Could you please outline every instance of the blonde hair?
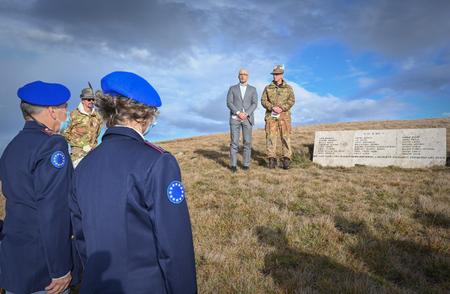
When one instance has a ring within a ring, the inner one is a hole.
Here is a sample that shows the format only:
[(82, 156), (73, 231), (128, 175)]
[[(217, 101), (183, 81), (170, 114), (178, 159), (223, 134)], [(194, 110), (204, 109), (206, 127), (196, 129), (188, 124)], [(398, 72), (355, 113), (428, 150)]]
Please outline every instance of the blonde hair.
[(113, 96), (99, 92), (97, 92), (95, 98), (95, 105), (99, 113), (106, 124), (107, 127), (111, 127), (115, 125), (124, 124), (128, 121), (135, 121), (139, 123), (145, 123), (149, 121), (153, 121), (159, 113), (158, 109), (138, 102), (130, 98), (119, 96)]

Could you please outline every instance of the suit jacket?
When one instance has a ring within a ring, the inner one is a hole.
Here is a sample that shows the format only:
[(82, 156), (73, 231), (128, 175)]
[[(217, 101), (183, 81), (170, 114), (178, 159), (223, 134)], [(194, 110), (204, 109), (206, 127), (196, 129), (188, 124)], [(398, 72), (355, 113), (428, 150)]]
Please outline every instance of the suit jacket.
[(250, 123), (253, 125), (254, 123), (254, 110), (257, 108), (258, 100), (256, 88), (250, 85), (247, 85), (247, 89), (243, 98), (241, 97), (240, 84), (230, 86), (227, 96), (227, 106), (230, 110), (230, 116), (237, 115), (237, 111), (241, 112), (244, 110), (249, 116)]

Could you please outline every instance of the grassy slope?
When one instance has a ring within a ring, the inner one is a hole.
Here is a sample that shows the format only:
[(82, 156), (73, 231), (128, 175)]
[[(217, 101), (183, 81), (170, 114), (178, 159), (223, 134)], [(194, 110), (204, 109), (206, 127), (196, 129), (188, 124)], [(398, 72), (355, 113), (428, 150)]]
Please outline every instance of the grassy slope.
[(309, 150), (306, 146), (313, 143), (314, 131), (327, 130), (447, 127), (447, 150), (449, 150), (450, 122), (447, 118), (415, 121), (390, 121), (308, 126), (295, 128), (292, 141), (296, 154), (292, 170), (268, 170), (264, 165), (264, 130), (255, 130), (252, 169), (246, 173), (240, 170), (233, 176), (228, 169), (229, 134), (222, 134), (165, 142), (160, 145), (172, 152), (180, 163), (188, 195), (195, 244), (199, 289), (201, 293), (343, 293), (443, 293), (450, 290), (450, 168), (414, 169), (357, 167), (353, 168), (323, 168), (315, 165), (301, 155)]
[[(270, 171), (264, 167), (265, 140), (263, 130), (255, 130), (254, 135), (254, 147), (252, 169), (247, 173), (240, 171), (234, 176), (228, 170), (228, 134), (222, 134), (161, 143), (163, 147), (175, 154), (180, 163), (187, 189), (197, 257), (199, 290), (204, 293), (219, 293), (348, 292), (360, 293), (377, 292), (443, 292), (450, 290), (450, 168), (444, 168), (407, 170), (398, 168), (321, 168), (297, 155), (293, 169)], [(295, 129), (292, 141), (295, 150), (300, 153), (309, 150), (303, 146), (314, 143), (314, 131), (323, 130), (450, 127), (449, 119), (353, 123), (299, 127)]]

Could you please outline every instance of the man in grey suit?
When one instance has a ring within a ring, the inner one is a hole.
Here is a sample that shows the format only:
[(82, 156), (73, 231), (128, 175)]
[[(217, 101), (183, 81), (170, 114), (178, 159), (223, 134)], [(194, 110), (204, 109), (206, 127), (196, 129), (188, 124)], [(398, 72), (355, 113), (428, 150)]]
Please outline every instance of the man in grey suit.
[(237, 171), (237, 156), (241, 130), (242, 128), (244, 149), (243, 160), (243, 169), (248, 170), (250, 165), (251, 155), (252, 127), (254, 123), (254, 111), (257, 107), (257, 93), (255, 87), (248, 85), (248, 72), (244, 69), (240, 69), (238, 77), (240, 83), (230, 87), (227, 96), (227, 106), (230, 110), (230, 134), (231, 138), (230, 149), (231, 170), (233, 173)]

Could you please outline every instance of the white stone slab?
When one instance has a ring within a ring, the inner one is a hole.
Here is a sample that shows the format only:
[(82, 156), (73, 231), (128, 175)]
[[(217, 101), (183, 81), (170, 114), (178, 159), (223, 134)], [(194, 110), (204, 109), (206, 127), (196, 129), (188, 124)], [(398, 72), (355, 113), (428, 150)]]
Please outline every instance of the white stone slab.
[(446, 162), (446, 128), (433, 128), (431, 129), (409, 129), (375, 130), (337, 131), (323, 131), (315, 133), (314, 152), (313, 161), (324, 166), (339, 166), (350, 167), (356, 164), (360, 165), (377, 166), (396, 166), (408, 168), (415, 168), (435, 166), (443, 166)]

